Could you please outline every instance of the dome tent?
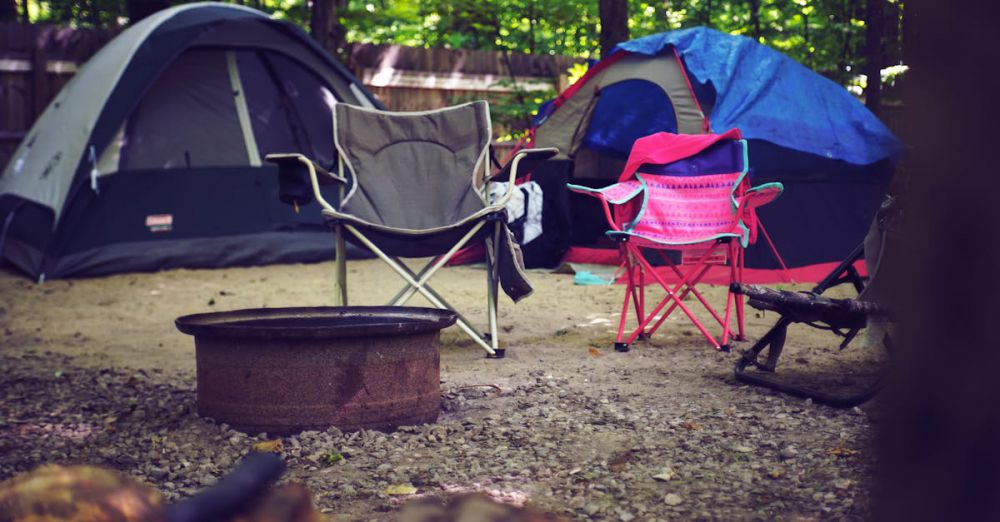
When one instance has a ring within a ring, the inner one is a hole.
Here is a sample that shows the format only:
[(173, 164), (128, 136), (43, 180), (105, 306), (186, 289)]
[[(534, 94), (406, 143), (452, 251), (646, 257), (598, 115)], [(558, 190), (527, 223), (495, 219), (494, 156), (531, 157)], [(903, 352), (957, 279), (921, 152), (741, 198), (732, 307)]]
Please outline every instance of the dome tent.
[[(708, 28), (694, 28), (651, 35), (622, 43), (559, 96), (541, 107), (529, 133), (529, 147), (558, 147), (563, 153), (545, 168), (536, 169), (535, 180), (554, 179), (595, 187), (611, 184), (619, 175), (635, 139), (661, 131), (690, 134), (739, 128), (749, 143), (750, 176), (753, 184), (779, 181), (786, 187), (783, 196), (760, 211), (760, 217), (781, 256), (797, 281), (817, 281), (862, 241), (885, 192), (901, 145), (896, 137), (847, 90), (780, 53), (749, 38), (725, 34)], [(548, 219), (556, 220), (546, 233), (561, 228), (563, 233), (548, 241), (566, 253), (562, 260), (582, 262), (617, 262), (617, 251), (606, 237), (603, 212), (594, 200), (562, 191), (549, 197), (557, 201)], [(760, 241), (746, 251), (751, 282), (779, 281), (786, 275), (766, 241)]]
[(92, 57), (54, 99), (22, 141), (0, 179), (0, 258), (39, 279), (185, 267), (210, 267), (324, 260), (333, 256), (334, 248), (315, 208), (298, 214), (279, 202), (276, 169), (260, 161), (270, 152), (302, 152), (330, 166), (336, 161), (332, 140), (331, 104), (341, 102), (373, 107), (378, 103), (351, 74), (297, 28), (249, 8), (219, 3), (194, 3), (162, 10), (124, 31)]

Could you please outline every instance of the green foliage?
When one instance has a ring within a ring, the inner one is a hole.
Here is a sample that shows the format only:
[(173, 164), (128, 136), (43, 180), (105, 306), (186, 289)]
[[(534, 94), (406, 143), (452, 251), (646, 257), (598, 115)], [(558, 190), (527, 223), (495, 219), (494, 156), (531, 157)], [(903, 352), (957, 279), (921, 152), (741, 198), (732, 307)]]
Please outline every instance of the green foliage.
[[(347, 31), (347, 42), (380, 43), (459, 49), (499, 50), (598, 58), (600, 23), (597, 0), (346, 0), (346, 7), (338, 8), (338, 16)], [(779, 50), (816, 71), (860, 93), (865, 81), (860, 75), (865, 65), (865, 0), (627, 0), (629, 8), (629, 30), (632, 38), (670, 30), (703, 25), (725, 32), (750, 37)], [(127, 0), (29, 0), (33, 21), (89, 26), (112, 27), (128, 23)], [(552, 93), (513, 91), (492, 101), (496, 122), (507, 128), (525, 128), (533, 110)], [(884, 65), (901, 64), (903, 0), (885, 0)], [(310, 11), (307, 0), (244, 0), (240, 2), (307, 28)], [(890, 70), (889, 83), (905, 68)], [(579, 77), (586, 69), (570, 70), (570, 77)]]
[[(347, 41), (463, 49), (506, 50), (530, 53), (567, 55), (585, 58), (598, 58), (600, 23), (597, 0), (349, 0), (338, 13), (347, 31)], [(756, 38), (844, 85), (864, 68), (865, 1), (857, 0), (629, 0), (629, 27), (632, 38), (669, 30), (704, 25), (723, 31)], [(128, 23), (126, 0), (35, 0), (30, 3), (33, 21), (106, 27)], [(245, 0), (241, 2), (307, 28), (310, 8), (307, 0)], [(901, 38), (902, 0), (886, 0), (885, 64), (901, 64)]]
[(321, 459), (321, 463), (327, 466), (331, 466), (336, 464), (344, 460), (344, 457), (342, 453), (336, 452), (331, 450), (322, 454)]

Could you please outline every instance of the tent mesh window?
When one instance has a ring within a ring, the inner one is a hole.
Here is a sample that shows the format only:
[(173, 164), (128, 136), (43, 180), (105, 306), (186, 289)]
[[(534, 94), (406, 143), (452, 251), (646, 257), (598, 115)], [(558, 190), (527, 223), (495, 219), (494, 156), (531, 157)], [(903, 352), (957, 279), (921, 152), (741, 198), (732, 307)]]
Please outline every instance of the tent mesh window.
[(274, 152), (301, 151), (329, 167), (335, 160), (332, 139), (332, 105), (336, 101), (330, 89), (314, 74), (290, 58), (271, 51), (194, 48), (185, 51), (172, 62), (146, 92), (127, 120), (120, 135), (102, 155), (102, 167), (111, 171), (248, 166), (260, 166), (264, 155)]

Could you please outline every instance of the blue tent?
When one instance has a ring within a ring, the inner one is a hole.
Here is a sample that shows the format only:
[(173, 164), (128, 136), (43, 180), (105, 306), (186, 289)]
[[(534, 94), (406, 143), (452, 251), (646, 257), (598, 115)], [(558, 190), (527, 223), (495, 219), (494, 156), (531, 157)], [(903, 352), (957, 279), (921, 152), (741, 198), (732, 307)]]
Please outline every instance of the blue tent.
[[(779, 180), (787, 187), (781, 199), (763, 209), (760, 216), (786, 264), (796, 269), (797, 280), (819, 279), (827, 266), (844, 258), (863, 238), (885, 192), (901, 145), (898, 139), (845, 88), (807, 68), (783, 54), (748, 38), (726, 34), (706, 28), (693, 28), (648, 36), (620, 44), (605, 58), (593, 65), (584, 77), (540, 109), (530, 132), (533, 147), (557, 147), (563, 152), (549, 169), (578, 184), (601, 186), (616, 178), (636, 138), (657, 132), (698, 133), (739, 128), (750, 143), (750, 177), (755, 184)], [(561, 241), (571, 260), (611, 259), (587, 247), (602, 247), (604, 226), (601, 213), (590, 201), (567, 196), (569, 203), (564, 220), (568, 229)], [(767, 245), (759, 243), (746, 254), (748, 267), (767, 270), (780, 267)], [(759, 281), (779, 279), (760, 272)]]

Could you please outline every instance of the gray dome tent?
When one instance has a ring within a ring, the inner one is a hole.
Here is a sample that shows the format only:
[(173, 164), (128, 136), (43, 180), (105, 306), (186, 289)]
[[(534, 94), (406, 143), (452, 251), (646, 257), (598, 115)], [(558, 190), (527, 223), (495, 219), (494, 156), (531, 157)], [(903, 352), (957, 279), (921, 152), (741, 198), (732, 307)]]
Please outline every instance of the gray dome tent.
[(297, 151), (311, 156), (330, 167), (337, 161), (332, 142), (332, 104), (339, 102), (371, 107), (380, 105), (355, 78), (298, 28), (246, 7), (215, 3), (181, 5), (157, 13), (129, 28), (92, 57), (49, 105), (22, 142), (0, 178), (0, 258), (39, 279), (185, 267), (214, 267), (323, 260), (333, 256), (332, 237), (316, 224), (321, 222), (317, 209), (304, 209), (300, 215), (279, 202), (276, 169), (261, 162), (266, 153)]

